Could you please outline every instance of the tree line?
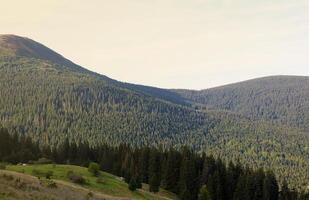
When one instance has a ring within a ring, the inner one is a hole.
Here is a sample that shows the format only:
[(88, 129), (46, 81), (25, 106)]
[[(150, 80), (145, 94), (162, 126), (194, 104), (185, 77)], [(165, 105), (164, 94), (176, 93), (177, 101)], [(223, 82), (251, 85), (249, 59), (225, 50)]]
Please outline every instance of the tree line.
[(227, 164), (221, 160), (205, 153), (199, 154), (187, 147), (184, 147), (178, 150), (171, 148), (167, 150), (152, 147), (134, 148), (124, 144), (114, 147), (103, 145), (99, 147), (92, 147), (85, 142), (77, 144), (71, 143), (67, 139), (58, 148), (40, 147), (28, 137), (21, 136), (19, 137), (15, 134), (11, 134), (5, 129), (0, 129), (0, 160), (4, 162), (16, 163), (23, 162), (27, 162), (44, 157), (50, 159), (56, 163), (73, 164), (83, 166), (87, 166), (92, 162), (99, 163), (100, 169), (124, 178), (124, 181), (128, 183), (129, 189), (134, 190), (142, 187), (142, 183), (149, 183), (149, 192), (157, 192), (162, 188), (177, 194), (180, 199), (187, 200), (205, 199), (220, 200), (282, 200), (305, 199), (309, 198), (308, 193), (294, 191), (290, 189), (285, 181), (281, 184), (278, 183), (274, 174), (270, 171), (265, 171), (262, 169), (254, 170), (250, 168), (242, 166), (239, 162), (230, 162)]
[[(151, 145), (158, 147), (162, 144), (164, 149), (172, 146), (179, 150), (184, 144), (197, 151), (203, 151), (226, 160), (235, 160), (239, 157), (242, 164), (255, 168), (263, 167), (272, 169), (280, 182), (289, 175), (288, 186), (300, 189), (306, 187), (308, 183), (309, 156), (308, 149), (309, 134), (301, 133), (298, 129), (256, 121), (245, 118), (241, 115), (232, 113), (199, 109), (200, 104), (195, 111), (192, 107), (162, 101), (161, 97), (171, 94), (157, 93), (155, 89), (148, 88), (146, 92), (143, 88), (111, 83), (102, 77), (70, 70), (70, 67), (61, 66), (35, 59), (25, 58), (10, 58), (8, 59), (0, 59), (0, 123), (11, 131), (15, 131), (20, 135), (29, 135), (33, 141), (39, 141), (40, 145), (49, 145), (56, 148), (68, 138), (70, 143), (78, 144), (84, 141), (88, 142), (90, 146), (100, 146), (105, 143), (113, 146), (117, 146), (122, 143), (127, 143), (138, 148)], [(247, 106), (239, 106), (243, 109)], [(246, 95), (237, 95), (241, 97)]]

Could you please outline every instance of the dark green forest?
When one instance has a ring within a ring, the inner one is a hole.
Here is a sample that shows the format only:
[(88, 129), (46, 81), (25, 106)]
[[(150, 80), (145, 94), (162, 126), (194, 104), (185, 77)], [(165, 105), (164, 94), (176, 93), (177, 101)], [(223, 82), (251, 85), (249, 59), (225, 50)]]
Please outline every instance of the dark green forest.
[[(237, 161), (255, 170), (262, 168), (266, 170), (272, 169), (281, 185), (285, 177), (289, 177), (286, 181), (291, 188), (302, 189), (308, 185), (309, 157), (309, 134), (300, 126), (290, 126), (284, 123), (274, 123), (270, 120), (256, 119), (235, 110), (224, 108), (207, 107), (205, 102), (195, 100), (187, 95), (164, 89), (118, 82), (107, 77), (87, 71), (41, 45), (32, 41), (25, 42), (23, 38), (16, 38), (9, 42), (19, 51), (13, 51), (0, 43), (0, 123), (14, 135), (29, 137), (40, 147), (48, 145), (53, 149), (59, 149), (67, 139), (70, 144), (77, 144), (86, 143), (92, 148), (97, 148), (105, 145), (117, 147), (121, 144), (126, 144), (133, 148), (152, 147), (160, 147), (164, 151), (172, 147), (179, 151), (185, 145), (200, 153), (206, 152), (217, 158), (221, 158), (225, 163)], [(290, 104), (301, 104), (299, 98), (297, 100), (289, 99)], [(279, 101), (280, 105), (286, 103)]]
[(184, 144), (192, 147), (198, 151), (209, 151), (216, 155), (228, 160), (233, 160), (240, 158), (243, 163), (256, 167), (274, 168), (279, 177), (290, 176), (289, 183), (296, 187), (301, 187), (306, 184), (306, 174), (308, 167), (308, 134), (289, 128), (278, 126), (273, 126), (264, 122), (253, 123), (250, 119), (231, 113), (213, 111), (201, 112), (182, 105), (172, 104), (147, 95), (113, 85), (107, 81), (102, 80), (91, 75), (71, 71), (60, 66), (34, 59), (16, 58), (9, 61), (1, 60), (0, 65), (0, 81), (2, 86), (0, 92), (0, 118), (2, 123), (11, 130), (30, 136), (36, 141), (53, 146), (59, 146), (67, 136), (71, 142), (78, 143), (85, 140), (91, 145), (95, 146), (103, 144), (118, 145), (123, 142), (138, 147), (150, 145), (161, 145), (165, 148), (172, 146), (178, 148)]
[(114, 147), (103, 145), (99, 147), (92, 147), (87, 143), (69, 143), (67, 138), (59, 148), (39, 147), (38, 143), (33, 143), (30, 137), (20, 137), (16, 134), (9, 134), (7, 130), (2, 128), (0, 131), (0, 161), (15, 163), (24, 162), (35, 163), (35, 160), (44, 160), (45, 163), (49, 159), (55, 163), (76, 164), (74, 165), (88, 166), (91, 171), (94, 175), (98, 175), (98, 168), (122, 177), (123, 177), (130, 190), (135, 190), (142, 187), (142, 183), (149, 183), (149, 192), (158, 192), (160, 187), (177, 194), (181, 200), (202, 200), (206, 199), (219, 200), (289, 200), (304, 200), (308, 198), (308, 193), (300, 192), (290, 189), (285, 181), (280, 186), (273, 172), (260, 169), (254, 170), (250, 168), (241, 166), (240, 162), (226, 164), (220, 159), (216, 159), (212, 156), (206, 153), (198, 154), (188, 147), (182, 147), (178, 151), (172, 148), (166, 149), (150, 147), (134, 148), (124, 144)]

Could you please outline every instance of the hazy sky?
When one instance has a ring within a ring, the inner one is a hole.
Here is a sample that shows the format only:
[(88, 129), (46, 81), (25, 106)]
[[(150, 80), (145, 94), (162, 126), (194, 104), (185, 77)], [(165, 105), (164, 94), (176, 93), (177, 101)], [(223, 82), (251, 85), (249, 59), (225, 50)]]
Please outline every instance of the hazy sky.
[(0, 0), (1, 9), (0, 18), (0, 33), (9, 33), (29, 37), (44, 44), (73, 61), (89, 69), (118, 80), (150, 85), (167, 88), (191, 88), (200, 89), (262, 76), (283, 74), (300, 75), (309, 75), (309, 0), (86, 0)]

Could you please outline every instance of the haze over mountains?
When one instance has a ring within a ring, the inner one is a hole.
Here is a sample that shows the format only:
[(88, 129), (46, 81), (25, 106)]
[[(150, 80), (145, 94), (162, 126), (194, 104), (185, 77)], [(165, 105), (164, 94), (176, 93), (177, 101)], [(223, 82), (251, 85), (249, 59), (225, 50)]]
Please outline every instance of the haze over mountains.
[(42, 144), (60, 145), (66, 137), (72, 142), (86, 141), (94, 146), (105, 143), (116, 145), (124, 142), (136, 146), (150, 145), (167, 147), (172, 146), (179, 147), (186, 144), (198, 150), (210, 152), (221, 157), (234, 160), (239, 159), (243, 162), (253, 167), (274, 168), (279, 178), (290, 175), (289, 183), (294, 187), (300, 188), (308, 184), (307, 179), (309, 152), (309, 78), (283, 76), (263, 78), (201, 91), (183, 90), (169, 90), (120, 82), (99, 74), (90, 71), (77, 65), (41, 44), (29, 39), (12, 35), (1, 35), (0, 42), (0, 124), (22, 134), (26, 134)]

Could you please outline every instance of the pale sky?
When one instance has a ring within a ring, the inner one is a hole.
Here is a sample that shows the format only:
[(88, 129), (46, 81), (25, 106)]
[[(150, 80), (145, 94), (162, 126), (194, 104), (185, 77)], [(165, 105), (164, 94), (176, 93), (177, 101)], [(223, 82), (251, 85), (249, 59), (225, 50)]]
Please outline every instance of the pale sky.
[(309, 0), (86, 0), (0, 0), (0, 34), (14, 34), (28, 37), (44, 44), (76, 63), (99, 73), (121, 81), (129, 82), (167, 88), (186, 88), (201, 89), (258, 77), (272, 75), (309, 75)]

